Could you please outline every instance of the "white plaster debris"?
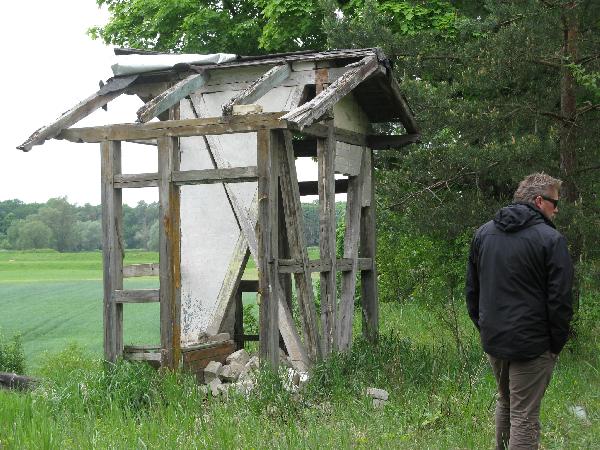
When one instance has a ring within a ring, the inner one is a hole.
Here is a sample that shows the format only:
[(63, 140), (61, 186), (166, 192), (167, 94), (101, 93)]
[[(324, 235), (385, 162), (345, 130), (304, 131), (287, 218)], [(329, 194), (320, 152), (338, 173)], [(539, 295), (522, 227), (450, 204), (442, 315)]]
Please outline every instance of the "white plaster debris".
[(370, 387), (366, 389), (366, 394), (372, 398), (380, 400), (387, 401), (389, 397), (389, 396), (388, 392), (382, 389)]
[(208, 386), (212, 395), (215, 396), (219, 395), (220, 392), (219, 388), (222, 384), (221, 380), (218, 377), (214, 379), (209, 383), (208, 382)]
[(230, 364), (234, 362), (240, 364), (244, 366), (249, 362), (250, 358), (249, 354), (243, 349), (241, 349), (229, 355), (226, 359), (226, 364)]
[(575, 405), (569, 408), (570, 412), (574, 414), (575, 416), (576, 417), (582, 421), (587, 424), (591, 424), (586, 411), (583, 406)]
[(220, 378), (224, 381), (234, 382), (238, 380), (242, 372), (245, 368), (245, 366), (236, 362), (231, 362), (233, 363), (223, 366), (222, 370), (220, 374)]
[(213, 380), (218, 379), (221, 373), (222, 369), (222, 364), (217, 361), (210, 361), (204, 370), (204, 380), (206, 384), (210, 384)]

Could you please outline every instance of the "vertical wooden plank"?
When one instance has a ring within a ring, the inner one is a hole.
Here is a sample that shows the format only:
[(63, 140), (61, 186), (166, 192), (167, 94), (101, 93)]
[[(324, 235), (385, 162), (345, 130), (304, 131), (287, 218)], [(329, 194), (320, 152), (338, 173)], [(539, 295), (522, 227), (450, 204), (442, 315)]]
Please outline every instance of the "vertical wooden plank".
[(117, 304), (113, 299), (113, 291), (123, 289), (123, 271), (122, 218), (122, 194), (121, 189), (114, 189), (114, 174), (121, 174), (121, 143), (117, 141), (103, 141), (101, 145), (101, 192), (102, 214), (103, 250), (103, 283), (104, 297), (103, 304), (104, 332), (104, 354), (107, 361), (114, 362), (122, 354), (123, 344), (123, 323), (122, 304)]
[(260, 300), (259, 311), (259, 351), (261, 363), (270, 365), (275, 369), (278, 365), (279, 354), (278, 299), (278, 266), (277, 262), (278, 244), (277, 236), (278, 224), (278, 208), (277, 195), (278, 173), (277, 158), (278, 137), (275, 131), (265, 130), (259, 130), (257, 136), (258, 196), (258, 265)]
[(234, 341), (238, 350), (244, 348), (244, 343), (243, 310), (243, 305), (242, 290), (238, 287), (235, 294), (235, 313), (234, 336)]
[[(278, 197), (278, 216), (279, 258), (287, 259), (291, 257), (290, 254), (289, 241), (286, 228), (285, 215), (285, 211), (283, 201), (283, 194), (280, 186)], [(279, 274), (279, 281), (281, 290), (281, 294), (289, 309), (292, 310), (292, 285), (291, 274)], [(285, 158), (285, 152), (280, 157), (280, 167), (282, 162)], [(281, 182), (283, 185), (283, 180)]]
[(346, 351), (351, 347), (352, 339), (352, 329), (354, 314), (354, 306), (360, 235), (362, 196), (364, 180), (364, 174), (368, 150), (364, 149), (361, 162), (361, 167), (359, 175), (349, 177), (346, 208), (344, 247), (344, 258), (352, 259), (352, 270), (342, 273), (341, 280), (341, 292), (337, 326), (338, 340), (338, 347), (340, 351)]
[(325, 357), (337, 348), (336, 317), (337, 304), (336, 287), (336, 271), (335, 267), (336, 255), (336, 247), (335, 184), (334, 170), (335, 148), (335, 143), (333, 119), (328, 119), (326, 123), (328, 127), (328, 137), (324, 139), (318, 138), (317, 143), (318, 183), (320, 214), (320, 257), (322, 261), (331, 261), (331, 271), (320, 273), (321, 314), (323, 327), (323, 351)]
[(282, 196), (291, 258), (302, 260), (303, 272), (294, 274), (305, 342), (312, 360), (316, 360), (322, 358), (322, 348), (319, 336), (319, 330), (311, 275), (308, 265), (308, 256), (306, 243), (304, 235), (304, 223), (300, 200), (299, 188), (293, 151), (292, 137), (290, 131), (284, 131), (285, 151), (280, 161), (280, 168)]
[(367, 158), (363, 161), (365, 165), (365, 183), (370, 184), (363, 189), (370, 192), (370, 203), (362, 208), (361, 221), (359, 257), (372, 258), (372, 269), (361, 272), (361, 298), (362, 320), (362, 332), (364, 337), (370, 342), (375, 343), (378, 337), (379, 313), (376, 262), (376, 223), (375, 219), (376, 215), (375, 206), (375, 177), (373, 164), (372, 160), (373, 156), (372, 150), (367, 149)]
[(173, 369), (178, 368), (181, 354), (180, 323), (181, 306), (180, 291), (181, 284), (180, 269), (180, 202), (179, 187), (171, 181), (172, 172), (179, 169), (179, 147), (177, 138), (168, 137), (158, 138), (159, 203), (159, 263), (160, 293), (161, 365)]

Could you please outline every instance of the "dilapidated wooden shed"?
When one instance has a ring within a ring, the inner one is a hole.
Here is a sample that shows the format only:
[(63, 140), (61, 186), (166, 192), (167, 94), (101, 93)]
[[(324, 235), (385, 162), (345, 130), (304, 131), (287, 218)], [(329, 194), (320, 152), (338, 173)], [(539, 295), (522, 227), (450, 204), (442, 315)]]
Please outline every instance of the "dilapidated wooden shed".
[[(243, 345), (241, 291), (256, 290), (259, 296), (259, 344), (261, 361), (277, 365), (281, 346), (299, 370), (306, 370), (311, 364), (335, 351), (345, 351), (351, 346), (357, 274), (361, 281), (362, 331), (367, 338), (375, 341), (378, 331), (373, 150), (396, 149), (418, 141), (419, 131), (412, 113), (395, 80), (387, 57), (377, 48), (228, 58), (229, 62), (182, 63), (113, 77), (97, 92), (35, 133), (18, 148), (25, 152), (51, 138), (100, 144), (103, 226), (104, 311), (104, 357), (111, 362), (123, 354), (123, 303), (160, 302), (160, 344), (126, 349), (125, 357), (154, 361), (166, 367), (200, 370), (201, 336), (227, 331)], [(123, 267), (122, 220), (122, 189), (156, 186), (160, 204), (160, 263)], [(72, 128), (75, 123), (122, 94), (138, 95), (146, 104), (137, 111), (137, 122), (84, 128)], [(158, 173), (121, 173), (121, 142), (139, 142), (158, 147)], [(308, 260), (300, 196), (318, 195), (320, 207), (320, 259)], [(335, 193), (347, 193), (343, 258), (336, 258)], [(161, 288), (154, 290), (123, 290), (123, 277), (158, 274)], [(315, 157), (319, 165), (314, 181), (298, 182), (295, 158)], [(372, 124), (396, 122), (401, 135), (374, 135)], [(248, 258), (254, 258), (258, 271), (258, 282), (241, 281)], [(320, 279), (320, 308), (316, 302), (311, 274), (318, 271)], [(144, 54), (152, 60), (149, 53), (120, 49), (118, 55)], [(340, 287), (336, 287), (336, 273), (341, 273)]]

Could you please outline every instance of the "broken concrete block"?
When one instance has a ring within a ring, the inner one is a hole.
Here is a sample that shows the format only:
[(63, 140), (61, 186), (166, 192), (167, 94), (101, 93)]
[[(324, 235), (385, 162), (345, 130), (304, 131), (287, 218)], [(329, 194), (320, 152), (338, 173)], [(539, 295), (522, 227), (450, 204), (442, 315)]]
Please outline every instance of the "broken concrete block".
[(220, 378), (224, 381), (237, 381), (245, 367), (244, 365), (235, 362), (231, 362), (233, 363), (223, 366), (220, 374)]
[(256, 356), (252, 356), (246, 364), (246, 368), (250, 371), (259, 369), (259, 358)]
[(370, 387), (372, 388), (367, 388), (366, 394), (371, 397), (375, 399), (386, 401), (387, 401), (389, 396), (388, 392), (382, 389), (374, 388)]
[(208, 384), (215, 379), (218, 379), (221, 373), (222, 369), (222, 364), (217, 361), (210, 361), (204, 370), (204, 380), (206, 384)]
[(226, 358), (226, 364), (230, 364), (234, 362), (242, 365), (243, 366), (247, 364), (249, 362), (250, 358), (249, 354), (243, 349), (242, 349), (233, 353)]
[(209, 383), (208, 384), (208, 388), (209, 388), (212, 395), (213, 396), (218, 396), (220, 392), (219, 387), (222, 383), (220, 379), (218, 377), (214, 379)]

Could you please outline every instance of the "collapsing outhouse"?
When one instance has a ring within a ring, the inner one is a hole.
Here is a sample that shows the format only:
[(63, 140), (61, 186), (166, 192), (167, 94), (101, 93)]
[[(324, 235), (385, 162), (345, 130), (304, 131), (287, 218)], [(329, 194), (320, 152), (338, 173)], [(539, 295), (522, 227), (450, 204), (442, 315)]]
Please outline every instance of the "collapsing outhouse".
[[(110, 362), (123, 354), (123, 303), (160, 302), (160, 345), (129, 348), (126, 357), (154, 361), (171, 368), (202, 369), (193, 353), (202, 348), (201, 337), (227, 331), (243, 346), (244, 335), (240, 326), (242, 289), (258, 291), (260, 360), (277, 365), (281, 346), (300, 371), (334, 351), (346, 351), (351, 344), (357, 274), (360, 274), (363, 333), (370, 340), (377, 339), (378, 313), (375, 256), (375, 231), (373, 150), (399, 148), (419, 140), (416, 122), (392, 74), (388, 58), (378, 49), (302, 52), (251, 57), (231, 55), (163, 55), (120, 48), (114, 77), (93, 95), (59, 117), (55, 122), (36, 131), (19, 149), (26, 151), (50, 138), (100, 143), (101, 156), (104, 292), (104, 352)], [(157, 186), (160, 206), (159, 264), (123, 266), (121, 189)], [(145, 100), (135, 123), (79, 128), (71, 126), (121, 94), (134, 94)], [(158, 149), (158, 173), (127, 174), (121, 172), (121, 141), (155, 145)], [(308, 259), (300, 197), (318, 194), (320, 215), (319, 260)], [(347, 193), (343, 258), (336, 258), (335, 193)], [(123, 277), (159, 274), (159, 290), (123, 290)], [(318, 174), (313, 181), (298, 181), (295, 160), (300, 157), (317, 158)], [(373, 135), (372, 123), (397, 122), (404, 135)], [(259, 283), (241, 280), (248, 258), (255, 260)], [(311, 273), (319, 272), (320, 308), (316, 302)], [(335, 283), (338, 271), (341, 275), (339, 286)]]

